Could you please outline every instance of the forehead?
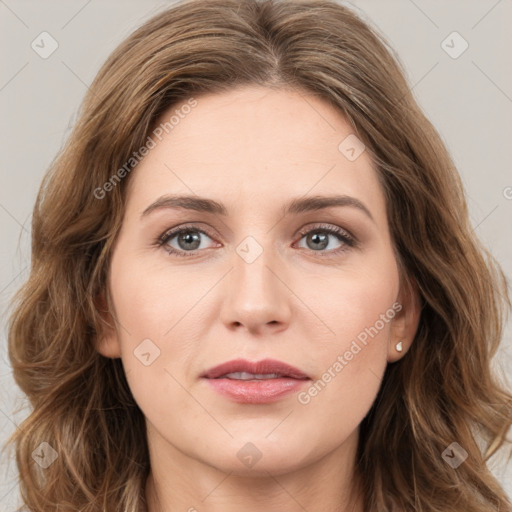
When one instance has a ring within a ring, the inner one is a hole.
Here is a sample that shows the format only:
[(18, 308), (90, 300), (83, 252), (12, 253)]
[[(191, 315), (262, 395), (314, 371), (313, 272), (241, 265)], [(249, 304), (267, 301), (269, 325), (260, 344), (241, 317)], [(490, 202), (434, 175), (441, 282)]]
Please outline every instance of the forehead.
[(171, 107), (162, 115), (156, 124), (160, 129), (159, 139), (150, 133), (156, 143), (133, 172), (129, 189), (128, 207), (141, 213), (149, 202), (166, 193), (183, 193), (219, 199), (230, 209), (230, 205), (236, 205), (236, 209), (263, 207), (267, 210), (274, 205), (278, 208), (291, 198), (307, 195), (344, 194), (354, 196), (378, 209), (384, 210), (384, 199), (368, 152), (364, 151), (355, 159), (348, 159), (343, 152), (348, 140), (353, 145), (354, 130), (339, 111), (323, 100), (306, 92), (291, 90), (277, 90), (256, 86), (246, 86), (222, 93), (202, 95)]

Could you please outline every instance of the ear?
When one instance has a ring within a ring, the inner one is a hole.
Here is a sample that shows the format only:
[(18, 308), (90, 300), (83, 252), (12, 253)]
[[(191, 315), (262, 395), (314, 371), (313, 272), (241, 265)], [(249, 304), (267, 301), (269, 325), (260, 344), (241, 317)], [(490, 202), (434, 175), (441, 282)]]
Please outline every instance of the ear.
[[(400, 305), (400, 309), (396, 308), (397, 312), (391, 322), (390, 337), (388, 347), (388, 362), (395, 362), (401, 359), (407, 352), (412, 344), (414, 338), (418, 328), (421, 311), (421, 305), (420, 296), (416, 282), (411, 278), (402, 280), (399, 294), (397, 300), (397, 306)], [(396, 346), (400, 341), (402, 344), (402, 351), (397, 351)]]
[(104, 292), (102, 291), (96, 296), (95, 301), (96, 308), (103, 321), (100, 331), (94, 341), (95, 349), (103, 356), (111, 358), (121, 358), (121, 352), (119, 339), (114, 318), (106, 301)]

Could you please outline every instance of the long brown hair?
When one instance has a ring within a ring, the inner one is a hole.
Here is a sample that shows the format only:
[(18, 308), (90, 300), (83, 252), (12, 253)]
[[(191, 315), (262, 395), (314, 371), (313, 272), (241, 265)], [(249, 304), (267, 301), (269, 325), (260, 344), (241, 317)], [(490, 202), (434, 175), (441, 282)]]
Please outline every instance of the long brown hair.
[[(110, 55), (86, 94), (76, 126), (44, 178), (33, 213), (31, 274), (15, 297), (9, 327), (9, 354), (16, 382), (29, 399), (32, 411), (9, 440), (14, 443), (23, 499), (30, 511), (145, 511), (144, 485), (150, 469), (144, 419), (129, 390), (120, 359), (103, 358), (93, 347), (104, 326), (95, 297), (105, 291), (112, 248), (121, 224), (133, 152), (145, 145), (157, 118), (171, 106), (206, 93), (227, 91), (239, 85), (252, 84), (303, 91), (328, 101), (349, 121), (371, 155), (386, 197), (389, 223), (398, 261), (406, 280), (416, 282), (422, 305), (420, 322), (412, 347), (403, 359), (387, 367), (379, 394), (361, 426), (356, 468), (363, 475), (365, 511), (377, 512), (393, 510), (479, 512), (512, 510), (509, 499), (487, 467), (486, 460), (506, 442), (505, 434), (512, 423), (511, 395), (491, 372), (491, 360), (498, 348), (510, 303), (503, 271), (472, 231), (460, 177), (439, 135), (421, 111), (410, 92), (401, 65), (381, 35), (344, 6), (328, 0), (189, 0), (175, 5), (145, 22)], [(45, 441), (59, 455), (46, 469), (35, 463), (30, 454)], [(455, 441), (469, 454), (457, 470), (447, 463), (442, 454)]]

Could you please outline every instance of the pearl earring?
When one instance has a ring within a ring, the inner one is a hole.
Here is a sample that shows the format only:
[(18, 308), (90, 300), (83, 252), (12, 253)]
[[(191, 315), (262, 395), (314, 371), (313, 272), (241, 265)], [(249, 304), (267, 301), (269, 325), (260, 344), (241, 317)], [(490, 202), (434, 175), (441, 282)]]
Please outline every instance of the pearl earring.
[(402, 341), (401, 341), (397, 343), (395, 347), (397, 351), (398, 352), (402, 352), (403, 348), (402, 343)]

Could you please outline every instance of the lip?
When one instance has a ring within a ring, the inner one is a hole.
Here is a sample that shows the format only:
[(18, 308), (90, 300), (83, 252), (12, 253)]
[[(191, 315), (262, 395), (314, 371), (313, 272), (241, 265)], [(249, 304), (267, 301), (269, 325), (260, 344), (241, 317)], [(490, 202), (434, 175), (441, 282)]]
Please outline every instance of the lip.
[[(266, 359), (254, 362), (238, 359), (221, 364), (210, 369), (201, 376), (215, 391), (238, 403), (255, 404), (260, 404), (274, 402), (302, 388), (311, 378), (298, 369), (283, 362), (271, 359)], [(246, 372), (256, 374), (263, 374), (278, 373), (280, 377), (271, 379), (259, 380), (239, 380), (222, 377), (223, 375), (235, 372)]]
[(221, 364), (207, 370), (201, 377), (212, 379), (216, 379), (228, 373), (239, 372), (246, 372), (254, 374), (266, 374), (277, 373), (285, 377), (296, 379), (309, 379), (309, 377), (300, 370), (284, 362), (272, 359), (264, 359), (259, 361), (253, 362), (243, 359), (236, 359)]

